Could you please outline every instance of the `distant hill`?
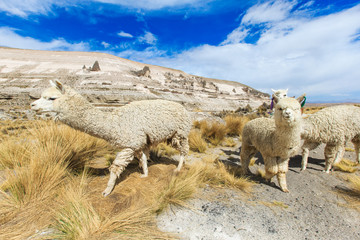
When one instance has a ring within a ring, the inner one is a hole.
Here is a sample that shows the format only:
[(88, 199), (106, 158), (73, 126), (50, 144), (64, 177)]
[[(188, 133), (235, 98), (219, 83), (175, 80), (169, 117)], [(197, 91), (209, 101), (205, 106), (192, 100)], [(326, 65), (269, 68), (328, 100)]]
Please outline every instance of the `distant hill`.
[(75, 88), (97, 106), (114, 107), (123, 105), (130, 101), (146, 99), (155, 99), (160, 98), (180, 102), (190, 110), (214, 111), (229, 110), (235, 110), (248, 104), (252, 107), (256, 107), (265, 102), (269, 102), (269, 95), (237, 82), (206, 78), (188, 74), (182, 71), (163, 67), (136, 62), (114, 56), (109, 54), (92, 52), (70, 52), (29, 50), (6, 48), (0, 48), (0, 108), (26, 107), (32, 101), (40, 96), (41, 91), (49, 85), (49, 80), (57, 79)]

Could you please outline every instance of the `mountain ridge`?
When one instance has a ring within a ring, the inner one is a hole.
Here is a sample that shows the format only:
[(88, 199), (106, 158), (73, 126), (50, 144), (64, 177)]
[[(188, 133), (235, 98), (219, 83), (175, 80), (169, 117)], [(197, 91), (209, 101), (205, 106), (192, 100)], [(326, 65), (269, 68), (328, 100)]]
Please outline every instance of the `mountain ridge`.
[[(252, 107), (257, 107), (263, 103), (269, 101), (269, 95), (238, 82), (203, 77), (189, 74), (181, 70), (137, 62), (112, 55), (107, 53), (89, 52), (76, 52), (31, 50), (0, 47), (0, 105), (6, 105), (11, 100), (11, 106), (26, 106), (34, 99), (39, 98), (42, 90), (49, 86), (48, 80), (58, 80), (73, 87), (88, 98), (90, 102), (107, 107), (120, 106), (130, 101), (161, 98), (182, 103), (185, 107), (192, 111), (196, 110), (209, 111), (235, 110), (248, 104)], [(101, 71), (92, 71), (91, 67), (97, 60)], [(144, 73), (145, 66), (149, 72)]]

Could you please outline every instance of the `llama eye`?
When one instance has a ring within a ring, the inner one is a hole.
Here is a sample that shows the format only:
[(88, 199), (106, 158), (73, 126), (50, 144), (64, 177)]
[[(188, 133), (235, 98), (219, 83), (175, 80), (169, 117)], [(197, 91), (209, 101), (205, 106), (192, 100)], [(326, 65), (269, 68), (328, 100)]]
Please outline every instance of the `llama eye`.
[(57, 99), (58, 98), (51, 97), (53, 98), (49, 98), (49, 100), (53, 101)]

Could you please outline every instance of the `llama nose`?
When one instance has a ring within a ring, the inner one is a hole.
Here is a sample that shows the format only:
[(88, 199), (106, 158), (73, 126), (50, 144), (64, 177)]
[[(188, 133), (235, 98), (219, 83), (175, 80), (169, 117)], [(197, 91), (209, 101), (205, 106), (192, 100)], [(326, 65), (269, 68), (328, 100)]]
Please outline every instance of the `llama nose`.
[(35, 103), (31, 103), (31, 107), (34, 107), (36, 104)]

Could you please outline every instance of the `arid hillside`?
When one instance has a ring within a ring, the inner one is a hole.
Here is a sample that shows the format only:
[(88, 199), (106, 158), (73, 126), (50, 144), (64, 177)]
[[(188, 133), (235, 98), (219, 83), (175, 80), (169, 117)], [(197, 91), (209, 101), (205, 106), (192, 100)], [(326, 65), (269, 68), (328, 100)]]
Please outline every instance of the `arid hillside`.
[(39, 97), (42, 90), (49, 86), (49, 80), (57, 79), (75, 88), (82, 94), (86, 95), (90, 101), (99, 106), (106, 107), (113, 107), (120, 106), (130, 101), (146, 99), (153, 99), (162, 98), (182, 103), (190, 110), (214, 111), (233, 110), (248, 105), (256, 107), (269, 100), (269, 96), (248, 86), (235, 82), (207, 78), (191, 75), (181, 71), (152, 65), (147, 65), (117, 57), (109, 54), (89, 52), (64, 52), (28, 50), (5, 48), (0, 48), (0, 103), (4, 111), (26, 107), (34, 99)]

